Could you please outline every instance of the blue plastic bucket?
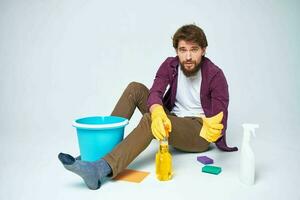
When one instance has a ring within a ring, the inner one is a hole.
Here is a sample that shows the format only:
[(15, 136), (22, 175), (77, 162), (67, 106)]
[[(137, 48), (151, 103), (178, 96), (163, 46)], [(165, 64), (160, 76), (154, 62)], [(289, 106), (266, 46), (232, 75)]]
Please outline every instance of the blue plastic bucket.
[(114, 116), (93, 116), (91, 117), (81, 118), (73, 121), (73, 126), (76, 127), (79, 146), (81, 156), (81, 160), (88, 161), (94, 161), (99, 159), (103, 157), (108, 153), (113, 150), (116, 145), (123, 140), (124, 134), (124, 128), (128, 123), (128, 119), (120, 117)]

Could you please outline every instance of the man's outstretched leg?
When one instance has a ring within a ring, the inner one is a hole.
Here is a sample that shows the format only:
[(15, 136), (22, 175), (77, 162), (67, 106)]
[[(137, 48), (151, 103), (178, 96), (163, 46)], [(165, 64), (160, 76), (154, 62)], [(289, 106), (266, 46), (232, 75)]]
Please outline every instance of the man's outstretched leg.
[(151, 129), (151, 117), (150, 113), (145, 113), (139, 123), (137, 127), (120, 143), (116, 146), (113, 151), (106, 155), (103, 159), (107, 161), (112, 169), (112, 174), (110, 175), (112, 178), (119, 174), (122, 171), (148, 146), (154, 137), (152, 134)]
[(75, 158), (68, 154), (61, 153), (58, 155), (59, 159), (67, 170), (71, 171), (76, 174), (82, 177), (87, 186), (91, 189), (96, 189), (100, 188), (103, 178), (109, 176), (114, 177), (129, 165), (150, 143), (153, 138), (154, 138), (151, 132), (151, 118), (149, 113), (143, 114), (143, 116), (137, 127), (120, 143), (113, 150), (103, 158), (97, 161), (93, 162), (82, 161)]
[[(150, 114), (144, 114), (148, 111), (146, 104), (147, 99), (149, 92), (148, 88), (142, 84), (135, 82), (131, 82), (128, 86), (124, 91), (118, 102), (115, 107), (111, 115), (123, 117), (130, 119), (133, 114), (136, 106), (144, 116), (143, 117), (137, 128), (132, 131), (114, 150), (103, 159), (93, 162), (81, 161), (79, 157), (75, 158), (68, 154), (60, 153), (58, 157), (66, 169), (75, 173), (82, 177), (87, 186), (91, 189), (97, 189), (101, 186), (101, 182), (103, 178), (111, 174), (113, 177), (127, 166), (141, 151), (147, 147), (153, 138), (150, 129)], [(138, 146), (135, 150), (131, 147), (132, 148), (126, 148), (131, 145)], [(118, 152), (122, 152), (124, 158), (120, 158), (121, 153)], [(143, 133), (148, 129), (148, 135)], [(140, 144), (134, 144), (134, 142), (138, 142)]]

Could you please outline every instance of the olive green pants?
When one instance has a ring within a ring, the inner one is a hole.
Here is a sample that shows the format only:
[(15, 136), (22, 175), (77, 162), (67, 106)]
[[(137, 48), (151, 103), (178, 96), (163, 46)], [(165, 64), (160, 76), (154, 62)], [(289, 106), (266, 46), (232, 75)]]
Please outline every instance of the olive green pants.
[[(149, 89), (141, 83), (133, 82), (127, 86), (115, 107), (111, 115), (123, 117), (130, 120), (136, 108), (138, 108), (142, 115), (143, 115), (139, 123), (133, 131), (109, 153), (103, 158), (108, 162), (112, 169), (112, 177), (114, 177), (128, 166), (150, 143), (154, 137), (151, 131), (151, 116), (146, 104), (149, 93)], [(202, 152), (208, 150), (209, 143), (198, 135), (202, 127), (202, 119), (195, 117), (178, 117), (170, 113), (165, 108), (168, 118), (170, 119), (172, 126), (172, 130), (169, 137), (169, 145), (177, 149), (188, 152)]]

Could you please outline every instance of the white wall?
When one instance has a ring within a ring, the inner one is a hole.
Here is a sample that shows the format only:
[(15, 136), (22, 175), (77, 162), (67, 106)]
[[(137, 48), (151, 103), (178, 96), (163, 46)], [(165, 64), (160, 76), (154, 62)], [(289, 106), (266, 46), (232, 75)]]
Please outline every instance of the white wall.
[[(265, 138), (278, 140), (282, 139), (285, 144), (300, 139), (298, 126), (300, 110), (298, 103), (300, 99), (299, 62), (299, 49), (300, 45), (299, 32), (299, 1), (247, 1), (243, 0), (223, 1), (174, 0), (170, 1), (140, 1), (136, 0), (118, 1), (98, 1), (94, 0), (78, 1), (57, 0), (49, 1), (34, 1), (0, 0), (0, 120), (1, 126), (0, 143), (5, 143), (7, 137), (25, 135), (24, 140), (28, 137), (43, 137), (47, 140), (47, 133), (56, 134), (72, 134), (71, 121), (77, 117), (96, 114), (106, 115), (110, 113), (122, 91), (130, 81), (139, 81), (150, 87), (157, 68), (166, 57), (175, 55), (170, 38), (182, 24), (195, 23), (204, 29), (209, 43), (207, 56), (223, 69), (228, 80), (230, 88), (229, 140), (235, 141), (234, 136), (241, 133), (241, 123), (246, 122), (260, 123), (261, 127), (258, 133)], [(140, 115), (135, 115), (135, 123)]]

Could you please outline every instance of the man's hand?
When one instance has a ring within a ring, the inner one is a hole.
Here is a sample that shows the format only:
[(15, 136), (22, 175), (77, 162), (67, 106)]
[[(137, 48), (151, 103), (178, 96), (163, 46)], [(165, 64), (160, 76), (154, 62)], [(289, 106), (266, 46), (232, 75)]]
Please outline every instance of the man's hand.
[(152, 108), (150, 108), (152, 123), (151, 122), (151, 127), (152, 133), (157, 140), (161, 140), (165, 137), (168, 137), (168, 133), (171, 132), (171, 122), (168, 118), (162, 106), (157, 104), (156, 104), (150, 107)]
[(220, 113), (210, 118), (202, 118), (203, 120), (203, 124), (202, 128), (200, 132), (200, 136), (209, 142), (214, 142), (218, 140), (221, 136), (222, 131), (224, 127), (222, 123), (221, 122), (223, 118), (223, 112), (220, 112)]

